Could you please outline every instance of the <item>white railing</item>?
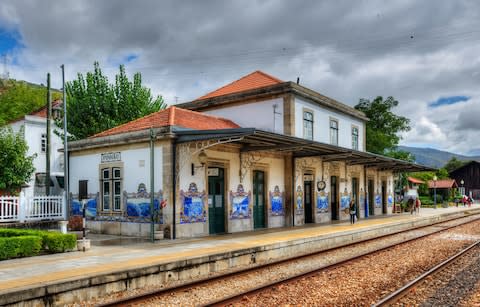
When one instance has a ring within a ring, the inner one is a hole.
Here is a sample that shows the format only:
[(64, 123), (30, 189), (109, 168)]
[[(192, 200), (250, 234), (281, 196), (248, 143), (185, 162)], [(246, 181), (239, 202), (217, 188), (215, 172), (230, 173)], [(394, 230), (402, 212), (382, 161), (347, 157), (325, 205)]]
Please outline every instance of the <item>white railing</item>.
[(43, 196), (25, 197), (22, 192), (19, 197), (7, 196), (0, 196), (0, 222), (21, 222), (47, 220), (66, 220), (66, 206), (65, 195), (55, 196)]
[(0, 222), (7, 222), (18, 221), (19, 219), (19, 197), (7, 196), (0, 196)]

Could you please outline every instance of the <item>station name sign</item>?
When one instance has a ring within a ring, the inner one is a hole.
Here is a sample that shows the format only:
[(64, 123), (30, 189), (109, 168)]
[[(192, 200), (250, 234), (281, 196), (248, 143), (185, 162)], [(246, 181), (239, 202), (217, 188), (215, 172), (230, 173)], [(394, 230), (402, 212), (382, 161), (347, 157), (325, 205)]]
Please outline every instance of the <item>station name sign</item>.
[(101, 154), (101, 163), (105, 163), (112, 162), (121, 161), (121, 153), (119, 152), (108, 152), (110, 153), (105, 153)]

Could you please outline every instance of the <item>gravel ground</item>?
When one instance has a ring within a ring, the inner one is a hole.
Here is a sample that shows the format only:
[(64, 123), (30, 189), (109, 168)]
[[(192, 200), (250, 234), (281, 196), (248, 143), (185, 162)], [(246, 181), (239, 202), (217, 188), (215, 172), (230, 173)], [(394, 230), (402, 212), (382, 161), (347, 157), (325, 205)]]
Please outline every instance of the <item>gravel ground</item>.
[(478, 286), (480, 285), (480, 247), (477, 247), (466, 254), (446, 268), (433, 276), (416, 287), (414, 293), (410, 293), (398, 302), (397, 306), (476, 306), (480, 306)]
[[(244, 299), (238, 306), (311, 305), (344, 306), (369, 306), (377, 301), (382, 297), (400, 287), (408, 281), (413, 279), (425, 271), (472, 243), (472, 239), (480, 240), (480, 223), (476, 223), (463, 226), (432, 237), (421, 239), (366, 257), (360, 258), (340, 267), (327, 270), (316, 276), (303, 279), (287, 285), (278, 286), (275, 290), (267, 291), (258, 295)], [(406, 304), (410, 306), (415, 304)]]
[[(251, 305), (262, 306), (295, 304), (338, 305), (369, 305), (391, 291), (402, 285), (405, 277), (412, 279), (416, 276), (473, 241), (480, 238), (480, 221), (436, 235), (432, 238), (422, 239), (406, 244), (409, 246), (399, 247), (357, 260), (339, 268), (325, 271), (316, 277), (297, 282), (287, 286), (283, 285), (272, 291), (251, 298), (247, 298), (239, 305)], [(286, 263), (265, 268), (231, 278), (208, 283), (180, 293), (171, 293), (142, 303), (142, 306), (175, 306), (179, 305), (187, 306), (205, 303), (212, 300), (235, 294), (240, 291), (247, 290), (265, 283), (287, 277), (295, 273), (304, 272), (357, 256), (363, 253), (404, 241), (409, 238), (438, 229), (438, 225), (424, 229), (400, 234), (395, 236), (347, 247), (298, 260), (293, 260)], [(153, 288), (146, 288), (139, 290), (132, 290), (91, 301), (78, 303), (73, 306), (86, 306), (110, 301), (119, 297), (134, 295), (143, 291), (153, 290)], [(452, 221), (441, 225), (460, 223), (457, 221)]]

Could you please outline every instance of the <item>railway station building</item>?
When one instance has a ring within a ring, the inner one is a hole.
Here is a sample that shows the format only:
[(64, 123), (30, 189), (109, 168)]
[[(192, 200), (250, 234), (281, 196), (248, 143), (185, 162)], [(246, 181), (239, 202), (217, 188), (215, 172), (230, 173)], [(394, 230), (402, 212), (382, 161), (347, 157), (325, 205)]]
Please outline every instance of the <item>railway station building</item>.
[[(357, 218), (393, 213), (395, 175), (400, 172), (431, 170), (423, 166), (366, 152), (366, 123), (369, 119), (361, 112), (347, 105), (325, 96), (294, 82), (284, 82), (259, 70), (195, 100), (168, 108), (98, 134), (69, 144), (69, 177), (71, 189), (71, 215), (80, 215), (79, 194), (85, 195), (89, 228), (102, 233), (149, 236), (152, 218), (156, 228), (170, 238), (185, 238), (318, 223), (349, 219), (348, 207), (351, 199), (357, 204)], [(154, 212), (149, 208), (153, 198)]]

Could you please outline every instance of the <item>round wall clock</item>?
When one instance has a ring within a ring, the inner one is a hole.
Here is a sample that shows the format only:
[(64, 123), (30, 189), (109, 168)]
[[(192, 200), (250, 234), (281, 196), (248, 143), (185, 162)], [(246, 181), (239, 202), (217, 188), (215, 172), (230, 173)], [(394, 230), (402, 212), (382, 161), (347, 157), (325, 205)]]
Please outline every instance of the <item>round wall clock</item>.
[(324, 190), (326, 186), (326, 185), (325, 181), (318, 181), (317, 184), (317, 189), (320, 190)]

